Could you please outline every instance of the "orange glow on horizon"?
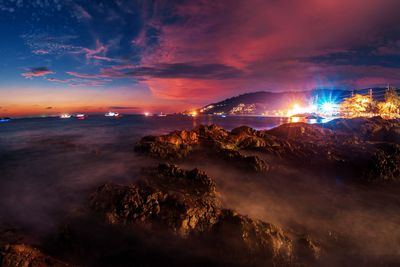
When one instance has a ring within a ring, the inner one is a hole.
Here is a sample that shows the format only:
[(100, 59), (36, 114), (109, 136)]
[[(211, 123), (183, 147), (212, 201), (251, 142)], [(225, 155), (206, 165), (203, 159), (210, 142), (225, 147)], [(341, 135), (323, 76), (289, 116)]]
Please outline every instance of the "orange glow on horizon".
[[(144, 112), (157, 113), (162, 112), (167, 113), (178, 112), (185, 109), (188, 104), (181, 101), (177, 101), (161, 99), (154, 99), (140, 92), (136, 92), (130, 88), (112, 88), (100, 92), (85, 88), (7, 88), (7, 98), (1, 99), (0, 108), (0, 117), (48, 116), (59, 115), (63, 113), (104, 113), (110, 110), (117, 111), (120, 113), (128, 113), (143, 114)], [(5, 89), (0, 88), (0, 91)]]

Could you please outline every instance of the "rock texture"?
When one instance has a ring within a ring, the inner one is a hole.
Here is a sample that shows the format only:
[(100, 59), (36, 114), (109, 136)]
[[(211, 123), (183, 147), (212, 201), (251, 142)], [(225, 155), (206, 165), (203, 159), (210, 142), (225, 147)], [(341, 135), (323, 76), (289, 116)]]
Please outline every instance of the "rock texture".
[(139, 182), (138, 184), (130, 186), (121, 186), (113, 184), (107, 184), (102, 186), (92, 195), (90, 205), (92, 209), (105, 215), (107, 221), (113, 224), (123, 224), (127, 225), (137, 223), (143, 223), (150, 225), (165, 226), (180, 235), (185, 236), (191, 233), (199, 233), (208, 231), (217, 220), (220, 212), (220, 205), (215, 188), (214, 181), (209, 178), (206, 174), (196, 169), (189, 171), (182, 170), (173, 165), (160, 164), (156, 171), (151, 171), (147, 174), (150, 178)]
[(8, 245), (4, 246), (1, 250), (0, 259), (0, 266), (5, 267), (63, 267), (72, 266), (67, 264), (42, 253), (41, 251), (28, 245), (22, 244), (16, 244), (12, 245)]
[(245, 265), (273, 264), (278, 265), (291, 265), (300, 260), (298, 251), (309, 251), (307, 255), (314, 254), (310, 247), (297, 242), (293, 242), (283, 230), (276, 226), (238, 214), (231, 210), (223, 209), (220, 204), (214, 181), (204, 173), (196, 169), (189, 171), (183, 170), (174, 165), (160, 164), (156, 170), (147, 171), (147, 179), (130, 186), (123, 186), (111, 184), (103, 185), (91, 196), (90, 208), (102, 216), (108, 223), (128, 226), (135, 224), (146, 225), (150, 227), (157, 225), (168, 229), (182, 238), (199, 237), (205, 242), (203, 250), (208, 248), (207, 241), (219, 248), (212, 253), (218, 252), (228, 256), (232, 262), (241, 262)]
[(400, 120), (387, 120), (377, 117), (375, 118), (337, 119), (325, 124), (288, 123), (267, 131), (258, 131), (246, 126), (239, 127), (229, 132), (215, 125), (207, 126), (200, 126), (190, 132), (181, 131), (158, 137), (145, 137), (137, 144), (136, 149), (149, 155), (161, 158), (176, 159), (190, 156), (191, 151), (202, 151), (224, 160), (234, 167), (250, 171), (261, 172), (271, 169), (270, 165), (253, 152), (259, 153), (274, 157), (281, 166), (293, 166), (316, 171), (334, 171), (342, 177), (362, 181), (395, 181), (400, 179)]

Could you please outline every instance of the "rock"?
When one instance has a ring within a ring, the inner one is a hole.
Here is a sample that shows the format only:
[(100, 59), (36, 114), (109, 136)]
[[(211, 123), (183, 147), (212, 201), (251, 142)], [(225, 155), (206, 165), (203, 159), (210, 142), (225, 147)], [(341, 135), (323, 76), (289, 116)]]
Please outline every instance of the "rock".
[(0, 266), (5, 267), (63, 267), (72, 266), (60, 261), (55, 259), (49, 256), (44, 254), (39, 250), (28, 245), (22, 244), (16, 244), (12, 245), (8, 245), (4, 246), (1, 250), (0, 259)]
[[(128, 186), (109, 184), (102, 186), (91, 196), (90, 208), (105, 218), (108, 223), (127, 226), (140, 224), (154, 230), (163, 227), (185, 241), (195, 237), (200, 246), (199, 250), (204, 250), (204, 253), (214, 255), (210, 257), (216, 262), (222, 261), (222, 265), (227, 264), (226, 259), (237, 265), (247, 266), (251, 265), (264, 266), (270, 264), (275, 266), (290, 265), (304, 260), (297, 255), (314, 255), (318, 247), (312, 243), (305, 243), (293, 244), (292, 238), (277, 226), (259, 220), (255, 220), (232, 211), (221, 207), (214, 181), (204, 173), (196, 169), (189, 171), (181, 169), (174, 165), (160, 164), (157, 168), (145, 171), (146, 179), (138, 182), (134, 185)], [(158, 227), (153, 229), (154, 224)]]
[(11, 244), (23, 242), (28, 241), (25, 234), (21, 232), (21, 230), (9, 225), (0, 225), (0, 247), (2, 247), (7, 244)]
[(302, 123), (287, 123), (265, 132), (274, 136), (285, 139), (293, 139), (298, 140), (305, 139), (309, 141), (315, 141), (323, 139), (326, 141), (334, 137), (334, 133), (332, 130), (323, 128), (321, 126), (314, 124), (309, 124), (300, 122)]
[(235, 150), (227, 149), (219, 149), (219, 151), (220, 157), (229, 162), (230, 162), (234, 163), (236, 167), (249, 171), (260, 172), (264, 172), (269, 170), (269, 165), (264, 161), (258, 157), (256, 156), (246, 156)]
[(261, 172), (270, 169), (268, 164), (256, 156), (245, 156), (243, 150), (250, 150), (274, 156), (274, 161), (284, 166), (288, 165), (293, 167), (311, 169), (317, 172), (333, 171), (342, 177), (353, 180), (368, 181), (394, 181), (400, 179), (399, 168), (400, 162), (398, 154), (400, 135), (400, 124), (398, 120), (385, 120), (379, 117), (373, 118), (337, 119), (328, 123), (322, 124), (288, 123), (267, 131), (258, 131), (246, 126), (238, 127), (229, 132), (215, 125), (207, 126), (200, 126), (190, 132), (185, 131), (173, 132), (166, 136), (142, 139), (137, 146), (141, 151), (164, 158), (173, 158), (177, 159), (187, 157), (192, 150), (222, 159), (236, 167), (249, 171)]
[(246, 265), (279, 266), (285, 266), (290, 265), (294, 255), (294, 247), (290, 238), (279, 228), (271, 224), (249, 218), (239, 214), (231, 210), (223, 210), (220, 219), (213, 229), (213, 233), (216, 237), (218, 243), (224, 250), (235, 258), (235, 256), (239, 258), (233, 260), (246, 261)]
[(400, 178), (400, 145), (391, 143), (376, 143), (370, 145), (370, 149), (367, 148), (358, 154), (362, 158), (348, 162), (353, 166), (359, 167), (354, 172), (361, 174), (361, 176), (367, 181), (377, 182), (382, 181), (389, 182), (394, 181), (398, 181)]
[(155, 224), (164, 226), (182, 236), (186, 236), (192, 233), (197, 233), (207, 231), (217, 220), (220, 210), (220, 204), (216, 194), (214, 182), (206, 175), (196, 169), (189, 171), (185, 171), (178, 168), (174, 165), (167, 165), (161, 164), (155, 172), (151, 172), (153, 178), (140, 181), (138, 184), (130, 186), (121, 186), (113, 184), (107, 184), (100, 187), (91, 197), (90, 207), (95, 211), (103, 214), (108, 222), (114, 224), (122, 224), (127, 225), (137, 223), (144, 223), (151, 226)]
[(255, 136), (257, 133), (258, 132), (254, 129), (250, 127), (246, 126), (239, 126), (241, 127), (234, 128), (231, 132), (232, 135), (236, 135), (241, 136), (241, 135), (250, 136)]
[(321, 248), (309, 235), (305, 235), (300, 237), (297, 241), (298, 245), (298, 251), (297, 249), (298, 256), (299, 258), (306, 259), (312, 262), (313, 261), (317, 261), (321, 256)]
[(380, 117), (374, 117), (372, 118), (363, 118), (341, 119), (336, 119), (329, 122), (321, 125), (322, 127), (333, 130), (339, 133), (346, 135), (354, 135), (364, 140), (375, 141), (391, 142), (398, 143), (400, 142), (400, 120), (386, 120)]
[(135, 147), (136, 152), (144, 153), (153, 157), (161, 158), (166, 159), (177, 159), (186, 157), (192, 149), (190, 145), (183, 144), (175, 145), (180, 142), (173, 143), (160, 141), (160, 139), (152, 136), (147, 136), (142, 139)]

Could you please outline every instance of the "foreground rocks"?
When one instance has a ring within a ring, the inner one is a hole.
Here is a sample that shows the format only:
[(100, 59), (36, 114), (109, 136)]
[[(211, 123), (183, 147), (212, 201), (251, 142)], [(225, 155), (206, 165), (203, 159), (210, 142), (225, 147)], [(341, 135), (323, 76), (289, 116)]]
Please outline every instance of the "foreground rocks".
[(271, 169), (271, 165), (258, 155), (253, 153), (259, 153), (274, 159), (274, 165), (302, 168), (309, 170), (335, 173), (346, 179), (365, 181), (396, 181), (400, 179), (400, 124), (398, 120), (387, 121), (377, 116), (376, 118), (337, 119), (325, 124), (288, 123), (267, 131), (258, 131), (246, 126), (239, 127), (229, 132), (215, 125), (207, 126), (200, 126), (191, 131), (176, 131), (169, 134), (157, 137), (145, 137), (136, 145), (136, 151), (155, 157), (172, 160), (186, 158), (200, 151), (205, 155), (212, 154), (215, 158), (222, 159), (233, 167), (258, 172), (263, 172)]
[[(147, 171), (147, 178), (131, 186), (123, 186), (112, 184), (103, 185), (91, 196), (90, 208), (111, 224), (129, 226), (140, 224), (153, 229), (166, 228), (177, 236), (186, 239), (195, 238), (202, 240), (200, 250), (209, 251), (205, 254), (214, 255), (213, 259), (216, 263), (231, 262), (237, 264), (260, 266), (267, 264), (282, 265), (290, 265), (310, 259), (315, 260), (319, 257), (318, 253), (314, 253), (308, 246), (289, 237), (290, 236), (277, 226), (247, 217), (230, 210), (221, 207), (217, 191), (213, 180), (204, 173), (196, 169), (189, 171), (183, 170), (174, 165), (160, 164), (156, 170)], [(307, 251), (308, 258), (299, 258)], [(218, 248), (210, 250), (210, 247)], [(219, 258), (216, 254), (221, 254)]]
[(100, 187), (91, 197), (90, 206), (94, 211), (104, 214), (107, 221), (112, 224), (123, 224), (127, 225), (137, 223), (146, 224), (147, 226), (156, 225), (157, 227), (164, 226), (182, 236), (192, 233), (201, 233), (209, 230), (218, 219), (220, 212), (220, 205), (215, 188), (215, 183), (204, 173), (196, 169), (189, 171), (182, 170), (173, 165), (168, 165), (160, 164), (156, 171), (151, 170), (146, 174), (149, 178), (131, 186), (121, 186), (113, 184), (107, 184)]
[(254, 155), (245, 155), (237, 150), (239, 141), (232, 138), (231, 134), (222, 128), (215, 125), (209, 126), (200, 126), (193, 130), (189, 131), (175, 131), (169, 134), (160, 136), (145, 136), (135, 147), (135, 151), (149, 155), (153, 157), (171, 160), (181, 159), (187, 157), (193, 152), (200, 151), (205, 156), (221, 159), (229, 163), (234, 160), (237, 167), (249, 171), (261, 172), (269, 169), (268, 164), (258, 157)]
[(2, 248), (0, 254), (0, 266), (5, 267), (64, 267), (73, 266), (60, 261), (55, 259), (43, 253), (39, 250), (31, 246), (23, 244), (16, 244), (12, 245), (7, 245)]

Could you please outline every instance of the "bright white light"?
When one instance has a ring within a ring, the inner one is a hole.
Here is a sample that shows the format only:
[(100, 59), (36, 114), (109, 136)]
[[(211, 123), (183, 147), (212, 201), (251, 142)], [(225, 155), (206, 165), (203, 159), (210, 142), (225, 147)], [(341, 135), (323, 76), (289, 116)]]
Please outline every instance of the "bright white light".
[(325, 112), (332, 112), (334, 108), (334, 104), (327, 102), (322, 105), (322, 110)]
[(71, 118), (71, 115), (67, 113), (62, 113), (64, 114), (61, 114), (60, 118), (65, 119)]

